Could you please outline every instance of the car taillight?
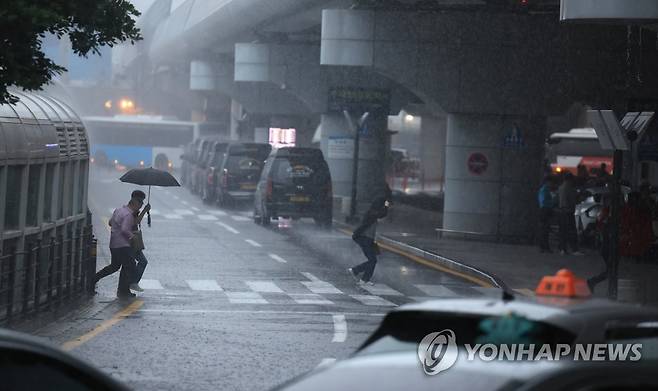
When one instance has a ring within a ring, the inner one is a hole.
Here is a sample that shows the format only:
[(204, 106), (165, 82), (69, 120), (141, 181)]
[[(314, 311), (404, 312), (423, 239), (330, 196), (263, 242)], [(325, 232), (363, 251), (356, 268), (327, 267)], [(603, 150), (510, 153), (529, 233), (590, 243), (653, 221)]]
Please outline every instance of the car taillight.
[(273, 189), (273, 184), (272, 179), (268, 179), (267, 182), (266, 191), (266, 195), (268, 199), (272, 197)]

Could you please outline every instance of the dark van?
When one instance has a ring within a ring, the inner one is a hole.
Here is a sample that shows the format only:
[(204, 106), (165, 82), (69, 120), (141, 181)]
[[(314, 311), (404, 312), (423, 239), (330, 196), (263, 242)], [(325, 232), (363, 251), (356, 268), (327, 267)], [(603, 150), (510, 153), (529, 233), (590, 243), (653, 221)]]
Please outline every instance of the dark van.
[(225, 206), (228, 202), (253, 199), (254, 194), (263, 168), (264, 162), (272, 149), (271, 145), (266, 143), (233, 143), (228, 146), (219, 172), (217, 176), (216, 194), (218, 205)]
[(254, 222), (265, 225), (269, 224), (271, 219), (280, 217), (289, 218), (295, 218), (312, 217), (319, 226), (330, 227), (332, 223), (332, 188), (330, 171), (320, 149), (290, 147), (277, 149), (267, 160), (256, 191), (254, 209)]
[(229, 143), (221, 141), (216, 141), (211, 146), (205, 173), (205, 181), (202, 188), (201, 198), (206, 203), (215, 202), (217, 198), (216, 190), (220, 175), (221, 168)]

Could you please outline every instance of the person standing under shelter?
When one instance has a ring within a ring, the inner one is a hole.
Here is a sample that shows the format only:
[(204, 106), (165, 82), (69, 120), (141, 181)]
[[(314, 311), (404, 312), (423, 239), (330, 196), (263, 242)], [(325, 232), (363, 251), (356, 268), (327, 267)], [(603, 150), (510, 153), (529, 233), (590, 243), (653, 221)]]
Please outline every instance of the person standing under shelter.
[(553, 215), (554, 201), (552, 192), (555, 190), (555, 179), (551, 176), (546, 176), (543, 181), (538, 193), (539, 215), (539, 223), (540, 227), (539, 232), (539, 242), (540, 252), (552, 253), (549, 243), (549, 235), (551, 219)]
[(111, 231), (110, 240), (111, 263), (96, 274), (94, 279), (94, 283), (107, 276), (121, 269), (117, 291), (118, 298), (127, 298), (136, 296), (130, 291), (130, 287), (135, 275), (135, 268), (134, 253), (131, 244), (134, 235), (133, 230), (135, 223), (134, 213), (140, 210), (143, 204), (143, 199), (131, 197), (129, 203), (115, 210), (110, 220)]
[(582, 255), (578, 247), (578, 238), (574, 214), (578, 196), (575, 185), (575, 179), (572, 173), (569, 172), (565, 174), (564, 179), (558, 190), (558, 194), (559, 204), (558, 208), (559, 228), (559, 242), (560, 252), (563, 256), (568, 253), (568, 245), (571, 249), (573, 255)]

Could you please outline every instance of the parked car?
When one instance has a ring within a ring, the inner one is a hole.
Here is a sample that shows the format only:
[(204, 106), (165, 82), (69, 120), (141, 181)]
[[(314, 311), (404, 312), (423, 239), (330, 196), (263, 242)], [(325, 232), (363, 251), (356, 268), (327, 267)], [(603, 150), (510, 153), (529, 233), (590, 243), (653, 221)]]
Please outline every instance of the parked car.
[(217, 178), (215, 189), (216, 198), (217, 202), (220, 206), (224, 206), (230, 202), (252, 200), (263, 169), (264, 163), (272, 149), (271, 145), (266, 143), (233, 143), (228, 145)]
[(201, 195), (203, 201), (207, 203), (214, 202), (217, 198), (217, 187), (220, 178), (221, 166), (223, 163), (229, 143), (222, 141), (216, 141), (212, 143), (205, 172), (205, 182), (203, 183)]
[(206, 173), (207, 161), (209, 156), (211, 144), (215, 141), (210, 139), (204, 138), (206, 139), (201, 139), (197, 152), (197, 158), (193, 167), (192, 187), (191, 188), (193, 194), (201, 195), (204, 184), (206, 180)]
[(11, 391), (65, 390), (96, 391), (127, 391), (127, 388), (110, 377), (86, 363), (32, 336), (0, 328), (0, 389)]
[[(658, 356), (658, 309), (636, 306), (599, 299), (577, 299), (546, 297), (504, 299), (492, 297), (481, 297), (430, 301), (402, 306), (387, 314), (378, 328), (351, 357), (329, 366), (318, 368), (279, 387), (279, 391), (368, 389), (387, 390), (411, 389), (419, 390), (456, 389), (489, 390), (546, 390), (559, 389), (598, 390), (621, 389), (658, 389), (658, 381), (653, 374)], [(555, 346), (559, 344), (606, 344), (611, 343), (642, 344), (642, 358), (635, 362), (599, 362), (575, 361), (570, 359), (552, 360), (467, 360), (466, 344), (478, 344), (518, 343)], [(453, 342), (458, 352), (453, 366), (435, 376), (426, 375), (419, 361), (418, 345), (429, 334), (447, 329), (453, 330)], [(491, 325), (502, 319), (506, 319), (494, 336)], [(517, 330), (526, 330), (522, 335)]]
[(286, 147), (274, 151), (267, 160), (260, 181), (257, 186), (254, 204), (254, 222), (265, 225), (269, 224), (272, 218), (297, 218), (312, 217), (319, 226), (330, 227), (332, 223), (332, 188), (330, 171), (322, 153), (319, 149), (292, 147)]

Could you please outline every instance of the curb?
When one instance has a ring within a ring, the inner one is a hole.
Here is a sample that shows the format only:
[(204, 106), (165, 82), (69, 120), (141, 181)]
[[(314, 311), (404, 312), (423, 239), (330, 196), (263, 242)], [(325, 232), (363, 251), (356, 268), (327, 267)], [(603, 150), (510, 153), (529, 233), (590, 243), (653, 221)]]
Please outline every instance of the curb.
[[(445, 257), (435, 253), (415, 247), (405, 243), (377, 234), (377, 242), (392, 248), (399, 252), (418, 257), (430, 262), (440, 267), (462, 274), (475, 280), (483, 282), (483, 285), (489, 285), (507, 291), (511, 291), (505, 282), (499, 277), (494, 274), (469, 265), (459, 261)], [(344, 229), (350, 230), (354, 228), (347, 224), (334, 220), (334, 226)]]

